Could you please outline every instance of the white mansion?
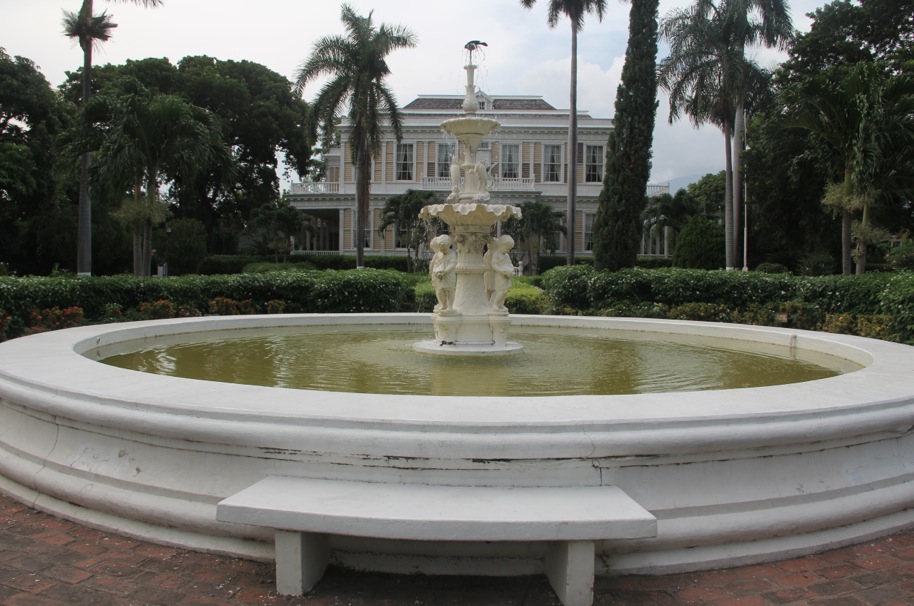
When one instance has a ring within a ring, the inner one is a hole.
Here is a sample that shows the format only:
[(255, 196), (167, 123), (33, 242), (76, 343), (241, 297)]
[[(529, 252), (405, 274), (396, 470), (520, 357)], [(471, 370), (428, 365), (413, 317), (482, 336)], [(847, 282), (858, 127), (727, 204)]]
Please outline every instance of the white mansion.
[[(527, 201), (540, 200), (561, 211), (566, 209), (568, 169), (566, 159), (568, 110), (558, 110), (539, 97), (517, 96), (492, 96), (478, 91), (479, 115), (497, 120), (501, 127), (485, 139), (477, 153), (477, 159), (490, 167), (492, 203), (519, 205)], [(370, 207), (367, 228), (366, 254), (401, 254), (392, 230), (383, 237), (377, 232), (381, 210), (389, 198), (410, 189), (440, 192), (442, 203), (451, 190), (450, 165), (452, 156), (456, 151), (456, 140), (439, 127), (443, 121), (463, 115), (463, 96), (422, 95), (401, 109), (402, 139), (398, 144), (389, 127), (381, 155), (373, 159)], [(292, 184), (289, 199), (292, 205), (309, 216), (314, 230), (305, 241), (296, 243), (296, 252), (319, 252), (353, 253), (355, 249), (355, 177), (348, 144), (349, 126), (345, 117), (340, 126), (339, 146), (331, 148), (324, 156), (326, 167), (325, 181)], [(578, 165), (574, 173), (577, 183), (576, 252), (587, 255), (592, 248), (591, 231), (602, 183), (607, 140), (612, 127), (612, 120), (594, 118), (581, 112), (578, 118)], [(558, 252), (565, 252), (566, 241), (563, 237)]]

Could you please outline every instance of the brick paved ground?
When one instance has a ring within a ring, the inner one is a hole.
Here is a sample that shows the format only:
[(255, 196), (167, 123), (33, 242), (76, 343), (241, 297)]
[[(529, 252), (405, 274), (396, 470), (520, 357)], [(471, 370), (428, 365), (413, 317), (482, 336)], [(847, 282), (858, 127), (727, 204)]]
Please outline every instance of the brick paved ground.
[[(0, 604), (12, 606), (103, 605), (161, 605), (450, 606), (559, 606), (544, 577), (502, 578), (405, 576), (355, 573), (331, 568), (315, 590), (303, 598), (279, 597), (273, 589), (273, 565), (164, 547), (95, 530), (36, 511), (0, 495)], [(914, 530), (879, 540), (816, 555), (769, 564), (714, 571), (653, 577), (633, 576), (597, 579), (595, 605), (702, 605), (725, 606), (802, 605), (817, 606), (914, 605)]]

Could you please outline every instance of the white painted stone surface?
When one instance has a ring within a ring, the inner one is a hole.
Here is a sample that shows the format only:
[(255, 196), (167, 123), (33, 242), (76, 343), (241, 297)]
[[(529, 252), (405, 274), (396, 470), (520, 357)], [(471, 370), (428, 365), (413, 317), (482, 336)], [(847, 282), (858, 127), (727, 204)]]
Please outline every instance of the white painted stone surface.
[[(652, 320), (532, 316), (512, 316), (515, 325), (553, 326), (592, 331), (615, 329), (700, 334), (823, 351), (867, 365), (862, 370), (830, 379), (773, 387), (690, 393), (525, 398), (358, 395), (231, 385), (149, 375), (105, 366), (81, 355), (120, 341), (152, 339), (160, 335), (271, 326), (360, 324), (431, 325), (427, 316), (408, 314), (377, 315), (216, 317), (85, 327), (25, 337), (0, 344), (0, 489), (34, 506), (90, 524), (165, 543), (265, 558), (272, 557), (272, 533), (215, 520), (216, 502), (270, 475), (466, 486), (618, 486), (659, 519), (657, 538), (596, 542), (596, 572), (664, 572), (763, 561), (842, 545), (899, 530), (914, 522), (914, 441), (914, 348), (861, 338), (773, 328)], [(482, 574), (541, 572), (545, 543), (481, 545), (458, 542), (429, 549), (401, 542), (342, 537), (331, 541), (336, 563), (363, 568)]]

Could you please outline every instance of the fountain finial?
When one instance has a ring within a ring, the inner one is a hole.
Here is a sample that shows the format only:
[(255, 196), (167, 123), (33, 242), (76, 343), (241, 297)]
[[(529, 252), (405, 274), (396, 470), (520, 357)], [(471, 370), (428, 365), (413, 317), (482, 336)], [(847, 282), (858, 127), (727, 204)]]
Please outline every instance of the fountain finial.
[(478, 111), (479, 107), (478, 101), (476, 100), (474, 78), (474, 71), (477, 66), (473, 62), (473, 52), (477, 50), (479, 46), (487, 46), (487, 43), (477, 40), (472, 40), (465, 44), (465, 49), (469, 51), (469, 55), (468, 64), (464, 67), (467, 71), (467, 78), (466, 95), (463, 104), (463, 109), (466, 114), (474, 114)]

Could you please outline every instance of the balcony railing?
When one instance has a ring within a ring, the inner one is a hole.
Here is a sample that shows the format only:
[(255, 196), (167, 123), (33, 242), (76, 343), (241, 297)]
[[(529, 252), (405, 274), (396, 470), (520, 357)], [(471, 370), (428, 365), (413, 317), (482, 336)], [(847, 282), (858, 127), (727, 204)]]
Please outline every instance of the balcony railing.
[(302, 183), (291, 183), (291, 194), (313, 194), (336, 193), (340, 192), (340, 183), (316, 182), (306, 182)]
[[(489, 191), (510, 191), (525, 190), (530, 191), (534, 190), (534, 180), (531, 178), (507, 178), (497, 177), (489, 182)], [(446, 177), (423, 177), (421, 183), (422, 190), (452, 190), (452, 182), (450, 178)]]

